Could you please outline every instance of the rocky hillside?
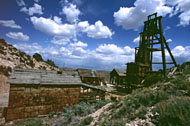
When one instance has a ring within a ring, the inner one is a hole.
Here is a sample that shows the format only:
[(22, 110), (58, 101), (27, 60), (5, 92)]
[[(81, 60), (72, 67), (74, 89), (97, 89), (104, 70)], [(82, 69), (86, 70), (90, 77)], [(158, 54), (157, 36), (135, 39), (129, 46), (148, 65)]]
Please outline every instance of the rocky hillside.
[[(135, 90), (124, 98), (120, 100), (113, 102), (112, 106), (101, 114), (98, 119), (96, 125), (101, 126), (185, 126), (190, 125), (190, 62), (188, 62), (178, 67), (178, 69), (174, 75), (168, 78), (164, 78), (160, 75), (149, 75), (146, 80), (146, 87), (140, 88)], [(154, 81), (157, 80), (157, 82)]]
[(58, 70), (58, 68), (52, 66), (46, 63), (47, 62), (38, 61), (34, 58), (33, 58), (25, 53), (19, 50), (12, 45), (7, 43), (4, 39), (0, 39), (0, 81), (0, 93), (7, 92), (8, 92), (8, 85), (7, 83), (8, 77), (12, 71), (13, 69), (13, 68), (17, 67), (27, 69), (39, 69), (54, 70)]

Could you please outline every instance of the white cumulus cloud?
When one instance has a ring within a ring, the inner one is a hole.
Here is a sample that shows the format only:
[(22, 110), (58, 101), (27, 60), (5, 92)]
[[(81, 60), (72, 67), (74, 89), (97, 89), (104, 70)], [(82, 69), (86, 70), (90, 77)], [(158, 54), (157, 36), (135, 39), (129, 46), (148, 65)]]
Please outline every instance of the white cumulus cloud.
[(42, 53), (40, 52), (44, 49), (37, 43), (32, 43), (31, 45), (27, 43), (21, 43), (19, 44), (14, 44), (13, 46), (17, 47), (16, 48), (21, 50), (27, 53), (28, 54), (33, 55), (35, 53)]
[(111, 38), (114, 33), (113, 31), (112, 33), (112, 29), (111, 31), (107, 26), (103, 25), (103, 23), (99, 20), (97, 21), (96, 21), (94, 25), (92, 24), (93, 25), (89, 25), (88, 21), (83, 21), (78, 23), (78, 27), (80, 31), (87, 33), (87, 36), (93, 38)]
[(70, 46), (73, 47), (79, 47), (84, 48), (88, 46), (88, 44), (86, 43), (84, 43), (80, 41), (79, 41), (75, 43), (71, 43)]
[(96, 52), (99, 53), (108, 55), (108, 54), (112, 55), (110, 54), (124, 54), (124, 50), (116, 45), (114, 44), (102, 44), (104, 45), (100, 45), (97, 49), (96, 47)]
[(137, 37), (133, 40), (133, 42), (138, 44), (140, 40), (140, 37), (139, 36)]
[(167, 42), (172, 42), (172, 39), (170, 38), (165, 41)]
[(165, 1), (163, 0), (136, 0), (133, 7), (120, 7), (120, 8), (116, 13), (115, 11), (113, 17), (114, 15), (115, 23), (116, 25), (121, 26), (125, 29), (138, 29), (139, 27), (140, 26), (144, 24), (142, 23), (146, 20), (147, 16), (153, 13), (158, 12), (158, 15), (166, 16), (168, 14), (172, 12), (172, 7), (168, 6), (165, 5)]
[(89, 25), (88, 21), (82, 21), (78, 23), (78, 27), (79, 31), (85, 32), (87, 27), (89, 27)]
[(20, 6), (25, 6), (26, 5), (24, 1), (22, 0), (16, 0), (16, 1), (19, 7)]
[(78, 17), (80, 13), (79, 9), (76, 8), (76, 5), (72, 4), (68, 4), (70, 5), (66, 6), (62, 9), (62, 13), (66, 15), (67, 20), (71, 23), (76, 23), (74, 22), (78, 21)]
[(29, 36), (24, 34), (21, 32), (10, 32), (5, 35), (10, 38), (24, 41), (28, 41), (29, 40)]
[(182, 47), (184, 46), (178, 45), (180, 46), (176, 46), (176, 47), (172, 49), (172, 52), (176, 60), (176, 61), (178, 64), (181, 63), (185, 62), (190, 61), (190, 52), (189, 54), (190, 50), (190, 46)]
[(31, 16), (35, 14), (43, 15), (41, 14), (43, 14), (42, 10), (42, 6), (36, 3), (34, 3), (33, 7), (28, 8), (28, 9), (25, 7), (21, 8), (20, 10), (21, 12), (25, 12), (27, 14)]
[(21, 29), (22, 27), (21, 26), (16, 24), (14, 20), (0, 20), (0, 24), (5, 27), (8, 27), (17, 29)]
[(179, 21), (178, 26), (186, 26), (190, 24), (190, 0), (136, 0), (133, 7), (120, 7), (120, 8), (116, 13), (115, 11), (113, 15), (115, 22), (115, 24), (119, 26), (121, 26), (125, 29), (137, 29), (141, 26), (142, 26), (144, 21), (146, 20), (147, 16), (153, 13), (157, 12), (159, 14), (157, 15), (166, 16), (168, 13), (170, 16), (171, 17), (178, 14)]
[(53, 20), (58, 24), (62, 24), (61, 18), (56, 16), (54, 16)]
[(181, 26), (186, 26), (190, 24), (190, 0), (178, 0), (176, 5), (177, 7), (175, 8), (179, 8), (176, 10), (180, 10), (178, 11), (182, 13), (179, 15), (179, 17), (180, 21), (178, 25)]
[(71, 24), (59, 24), (55, 21), (49, 18), (39, 17), (39, 18), (34, 16), (30, 18), (31, 21), (36, 29), (49, 35), (55, 36), (59, 38), (63, 38), (68, 40), (68, 39), (72, 38), (75, 32), (75, 26)]

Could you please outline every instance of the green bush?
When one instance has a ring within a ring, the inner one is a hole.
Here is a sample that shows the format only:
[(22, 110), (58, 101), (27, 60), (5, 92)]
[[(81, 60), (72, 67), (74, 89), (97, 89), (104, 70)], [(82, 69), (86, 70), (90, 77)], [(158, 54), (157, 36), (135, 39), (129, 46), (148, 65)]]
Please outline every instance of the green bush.
[(23, 57), (27, 54), (24, 52), (20, 51), (19, 53), (20, 57)]
[(54, 67), (57, 67), (54, 62), (55, 61), (49, 60), (51, 59), (47, 59), (46, 63)]
[(44, 61), (42, 57), (39, 53), (35, 53), (33, 56), (33, 58), (34, 58), (38, 61)]
[(20, 120), (16, 120), (15, 122), (15, 126), (44, 126), (43, 121), (41, 119), (37, 118), (28, 118), (30, 119), (22, 120), (24, 119)]
[(167, 101), (163, 101), (157, 104), (156, 106), (156, 110), (159, 114), (157, 121), (159, 122), (156, 122), (158, 126), (189, 126), (190, 124), (190, 97), (186, 97), (182, 96), (184, 97), (174, 97), (171, 99)]
[(72, 108), (70, 107), (66, 107), (68, 108), (64, 108), (63, 112), (64, 110), (64, 115), (67, 119), (68, 122), (71, 122), (73, 117), (75, 116), (75, 113), (74, 113)]
[(93, 117), (89, 116), (85, 118), (80, 122), (80, 126), (86, 126), (90, 124), (93, 120)]
[(103, 101), (99, 101), (95, 103), (95, 108), (96, 110), (99, 109), (104, 106), (110, 102), (110, 100), (101, 100)]
[(81, 104), (77, 104), (73, 106), (73, 111), (76, 116), (85, 116), (93, 112), (91, 111), (94, 109), (90, 109), (89, 104), (88, 104), (84, 102), (79, 103)]
[(164, 78), (164, 76), (160, 73), (152, 73), (150, 74), (149, 74), (145, 77), (144, 84), (146, 87), (150, 86), (158, 82), (163, 80)]

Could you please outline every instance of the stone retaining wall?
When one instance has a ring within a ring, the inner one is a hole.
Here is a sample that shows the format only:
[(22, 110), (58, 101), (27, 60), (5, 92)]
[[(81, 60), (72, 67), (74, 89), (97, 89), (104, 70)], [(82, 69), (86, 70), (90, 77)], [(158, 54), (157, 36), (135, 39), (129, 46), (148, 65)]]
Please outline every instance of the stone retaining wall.
[(54, 111), (60, 111), (66, 106), (71, 106), (79, 103), (80, 88), (78, 87), (73, 87), (63, 86), (65, 87), (59, 86), (44, 86), (44, 85), (40, 87), (35, 85), (17, 85), (11, 84), (10, 88), (9, 101), (8, 107), (6, 110), (6, 121), (9, 121), (17, 119), (32, 117), (34, 117), (38, 115), (42, 115), (47, 114)]

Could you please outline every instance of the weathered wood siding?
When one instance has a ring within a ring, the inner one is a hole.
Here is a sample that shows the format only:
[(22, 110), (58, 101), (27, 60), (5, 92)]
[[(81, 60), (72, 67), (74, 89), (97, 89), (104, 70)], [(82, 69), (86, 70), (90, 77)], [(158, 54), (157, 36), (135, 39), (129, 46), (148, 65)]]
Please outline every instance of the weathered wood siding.
[(24, 85), (18, 85), (11, 84), (10, 89), (9, 102), (8, 107), (6, 110), (6, 121), (9, 121), (17, 119), (32, 117), (34, 117), (38, 115), (42, 115), (47, 114), (54, 111), (60, 111), (66, 106), (71, 106), (79, 103), (80, 89), (79, 87), (71, 87), (63, 86), (65, 87), (58, 86), (54, 86), (52, 87), (48, 86), (36, 87), (36, 85), (22, 86)]

